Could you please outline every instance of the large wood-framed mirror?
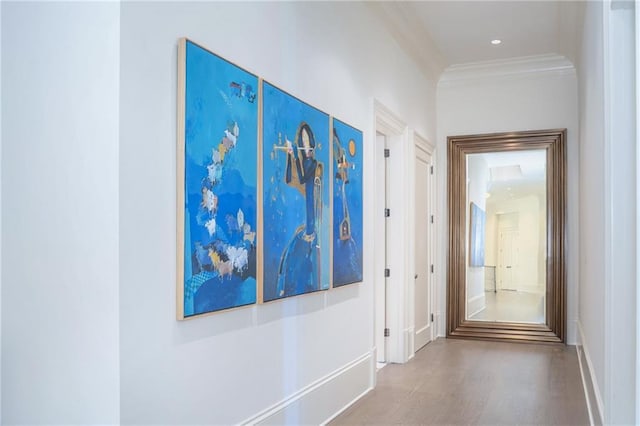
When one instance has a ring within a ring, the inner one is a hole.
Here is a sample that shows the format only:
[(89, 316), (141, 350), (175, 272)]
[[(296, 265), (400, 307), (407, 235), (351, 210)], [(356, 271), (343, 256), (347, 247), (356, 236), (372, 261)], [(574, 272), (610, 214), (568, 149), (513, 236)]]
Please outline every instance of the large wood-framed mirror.
[(449, 242), (447, 292), (447, 337), (521, 341), (565, 342), (565, 277), (566, 165), (566, 129), (549, 130), (448, 137), (448, 182)]

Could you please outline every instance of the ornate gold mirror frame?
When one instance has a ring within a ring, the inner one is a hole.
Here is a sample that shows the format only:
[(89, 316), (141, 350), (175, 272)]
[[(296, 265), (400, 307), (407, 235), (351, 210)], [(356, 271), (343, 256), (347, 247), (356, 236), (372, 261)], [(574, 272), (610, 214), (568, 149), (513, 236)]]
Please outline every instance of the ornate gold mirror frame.
[[(565, 275), (566, 167), (566, 129), (549, 130), (448, 137), (448, 183), (449, 241), (447, 291), (447, 337), (514, 341), (565, 342)], [(510, 322), (470, 321), (465, 317), (467, 252), (466, 248), (467, 194), (466, 160), (468, 154), (515, 151), (541, 149), (546, 150), (547, 224), (546, 237), (547, 241), (546, 260), (546, 323), (537, 324)]]

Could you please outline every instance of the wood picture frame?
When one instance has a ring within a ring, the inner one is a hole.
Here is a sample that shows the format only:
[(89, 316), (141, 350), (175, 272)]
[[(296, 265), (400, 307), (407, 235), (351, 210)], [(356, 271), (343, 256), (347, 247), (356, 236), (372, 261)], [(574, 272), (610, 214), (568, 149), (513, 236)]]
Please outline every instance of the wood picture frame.
[[(545, 130), (458, 136), (451, 136), (447, 138), (448, 160), (448, 218), (449, 222), (447, 274), (447, 337), (509, 341), (558, 343), (566, 341), (566, 200), (567, 187), (566, 168), (566, 129)], [(546, 280), (546, 318), (544, 324), (467, 320), (466, 315), (466, 270), (467, 266), (466, 227), (468, 222), (466, 160), (467, 154), (514, 151), (540, 149), (546, 150), (547, 225)]]

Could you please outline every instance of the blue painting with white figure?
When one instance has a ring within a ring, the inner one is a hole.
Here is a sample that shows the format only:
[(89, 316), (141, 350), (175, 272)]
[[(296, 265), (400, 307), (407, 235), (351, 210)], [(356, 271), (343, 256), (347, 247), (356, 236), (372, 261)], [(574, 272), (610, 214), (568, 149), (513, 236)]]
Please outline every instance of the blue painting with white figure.
[(184, 213), (184, 312), (185, 317), (256, 303), (257, 156), (258, 118), (258, 78), (188, 40), (186, 46), (185, 136), (184, 189), (185, 198)]
[(329, 220), (329, 184), (328, 175), (330, 158), (329, 119), (328, 115), (265, 82), (263, 86), (263, 226), (264, 264), (263, 297), (265, 301), (322, 290), (329, 288), (329, 247), (330, 239)]
[(363, 153), (362, 149), (363, 139), (362, 132), (336, 119), (333, 119), (333, 169), (334, 173), (333, 186), (333, 286), (337, 287), (362, 281), (363, 275), (362, 263), (363, 249)]

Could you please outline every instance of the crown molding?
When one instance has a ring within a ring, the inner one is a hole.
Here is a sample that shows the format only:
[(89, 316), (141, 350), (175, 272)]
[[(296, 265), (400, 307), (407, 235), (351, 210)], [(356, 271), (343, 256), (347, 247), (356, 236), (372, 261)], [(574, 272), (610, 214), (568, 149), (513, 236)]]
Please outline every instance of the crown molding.
[(453, 65), (446, 68), (442, 74), (438, 83), (438, 87), (442, 87), (467, 83), (480, 80), (489, 79), (517, 77), (528, 75), (536, 75), (549, 74), (568, 75), (576, 73), (575, 68), (572, 62), (564, 56), (555, 54), (530, 56)]
[(380, 20), (405, 53), (415, 62), (422, 73), (430, 80), (436, 82), (448, 64), (445, 58), (436, 46), (424, 26), (414, 11), (414, 6), (408, 2), (376, 2), (366, 2), (370, 9)]

